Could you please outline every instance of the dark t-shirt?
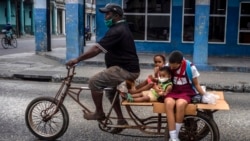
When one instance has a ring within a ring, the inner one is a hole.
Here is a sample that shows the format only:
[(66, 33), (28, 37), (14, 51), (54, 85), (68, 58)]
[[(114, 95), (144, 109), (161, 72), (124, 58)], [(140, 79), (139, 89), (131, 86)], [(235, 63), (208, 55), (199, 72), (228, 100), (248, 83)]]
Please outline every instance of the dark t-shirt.
[(5, 27), (6, 30), (8, 31), (12, 29), (12, 26), (9, 24), (8, 23)]
[(98, 46), (105, 54), (105, 61), (107, 68), (111, 67), (112, 66), (119, 66), (124, 69), (130, 72), (138, 72), (140, 71), (139, 64), (139, 60), (136, 51), (134, 40), (132, 34), (129, 29), (127, 24), (124, 22), (120, 22), (111, 27), (110, 28), (102, 39), (98, 42)]

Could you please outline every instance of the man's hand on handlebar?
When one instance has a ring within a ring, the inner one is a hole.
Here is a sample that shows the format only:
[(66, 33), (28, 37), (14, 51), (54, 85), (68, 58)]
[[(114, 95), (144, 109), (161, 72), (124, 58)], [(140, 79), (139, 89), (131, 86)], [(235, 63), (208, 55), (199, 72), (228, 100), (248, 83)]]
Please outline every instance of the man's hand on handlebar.
[(73, 60), (69, 60), (65, 65), (71, 67), (78, 63), (79, 62), (78, 59), (71, 59)]

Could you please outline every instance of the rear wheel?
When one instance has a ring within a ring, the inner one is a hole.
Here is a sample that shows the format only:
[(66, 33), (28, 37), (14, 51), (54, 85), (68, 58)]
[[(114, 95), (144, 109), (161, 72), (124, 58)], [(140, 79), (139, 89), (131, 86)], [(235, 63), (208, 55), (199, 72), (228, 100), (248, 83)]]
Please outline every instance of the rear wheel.
[(17, 48), (17, 42), (16, 38), (13, 37), (10, 42), (11, 42), (11, 46), (15, 48)]
[(180, 132), (179, 137), (181, 141), (201, 141), (199, 140), (206, 141), (219, 141), (220, 137), (219, 134), (219, 130), (217, 126), (217, 125), (213, 119), (204, 113), (202, 112), (198, 112), (198, 114), (194, 116), (193, 115), (187, 116), (185, 116), (184, 120), (184, 124)]
[(45, 140), (52, 140), (56, 139), (60, 137), (64, 134), (68, 127), (69, 122), (69, 118), (68, 113), (64, 105), (61, 105), (57, 112), (50, 118), (46, 118), (48, 117), (52, 114), (53, 114), (56, 109), (57, 102), (54, 98), (50, 97), (40, 97), (35, 99), (27, 106), (25, 114), (25, 118), (26, 124), (28, 128), (31, 132), (33, 134), (40, 139)]

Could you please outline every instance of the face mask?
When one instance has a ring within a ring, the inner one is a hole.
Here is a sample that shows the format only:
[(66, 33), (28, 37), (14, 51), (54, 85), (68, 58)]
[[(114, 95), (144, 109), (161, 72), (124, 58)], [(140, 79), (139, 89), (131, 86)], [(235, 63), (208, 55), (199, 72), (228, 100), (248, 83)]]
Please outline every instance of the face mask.
[(105, 24), (109, 29), (113, 24), (113, 19), (112, 18), (108, 20), (105, 20)]
[(158, 80), (162, 83), (167, 81), (168, 80), (170, 79), (168, 78), (160, 78), (159, 76)]

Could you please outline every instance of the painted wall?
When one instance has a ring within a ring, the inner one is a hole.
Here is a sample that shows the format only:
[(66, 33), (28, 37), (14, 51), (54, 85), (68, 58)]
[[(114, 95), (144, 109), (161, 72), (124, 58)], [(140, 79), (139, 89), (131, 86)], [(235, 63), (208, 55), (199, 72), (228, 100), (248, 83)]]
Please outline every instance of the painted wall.
[(65, 4), (66, 10), (66, 61), (70, 60), (70, 59), (78, 57), (79, 55), (83, 53), (83, 46), (84, 42), (83, 38), (84, 34), (84, 26), (83, 28), (84, 23), (84, 19), (83, 12), (85, 9), (84, 5), (82, 1), (74, 0), (76, 1), (66, 1), (66, 6)]
[(6, 4), (5, 2), (1, 1), (0, 2), (0, 17), (1, 21), (0, 19), (0, 25), (6, 24), (5, 10)]
[[(1, 18), (0, 23), (0, 29), (1, 29), (6, 25), (7, 19), (6, 15), (5, 14), (5, 9), (7, 6), (6, 1), (0, 1), (0, 20)], [(11, 25), (15, 26), (16, 24), (16, 13), (14, 2), (11, 2)]]
[[(167, 43), (161, 42), (140, 41), (136, 41), (137, 52), (154, 53), (168, 53), (174, 50), (181, 50), (183, 53), (193, 55), (193, 43), (182, 43), (182, 10), (183, 0), (172, 0), (172, 9), (171, 38), (171, 42)], [(241, 1), (250, 1), (250, 0), (228, 0), (227, 20), (226, 26), (227, 24), (226, 31), (226, 43), (224, 44), (208, 43), (208, 55), (211, 56), (250, 56), (250, 45), (237, 45), (238, 31), (239, 9), (239, 5)], [(96, 35), (98, 41), (104, 35), (107, 29), (103, 23), (104, 18), (102, 13), (100, 13), (98, 9), (105, 6), (105, 4), (110, 2), (110, 0), (96, 0), (97, 5), (96, 12)], [(112, 0), (113, 4), (114, 3), (122, 4), (122, 0)]]
[(32, 12), (32, 5), (24, 5), (24, 17), (25, 21), (24, 22), (25, 28), (25, 32), (30, 33), (31, 33), (31, 25), (32, 21), (31, 23), (32, 19), (32, 13), (29, 12)]
[[(31, 19), (29, 15), (30, 15), (31, 5), (25, 5), (25, 2), (24, 5), (24, 16), (25, 32), (30, 33), (31, 31)], [(6, 9), (6, 1), (0, 1), (0, 29), (2, 29), (6, 24), (5, 7)], [(11, 24), (15, 29), (16, 23), (16, 13), (15, 2), (13, 1), (11, 1)]]
[[(220, 56), (218, 55), (229, 56), (250, 56), (250, 45), (239, 45), (237, 44), (238, 34), (238, 30), (239, 12), (239, 6), (241, 1), (244, 1), (242, 0), (228, 0), (228, 8), (226, 33), (226, 44), (209, 44), (209, 55), (213, 55)], [(246, 1), (250, 1), (250, 0), (243, 0)]]

